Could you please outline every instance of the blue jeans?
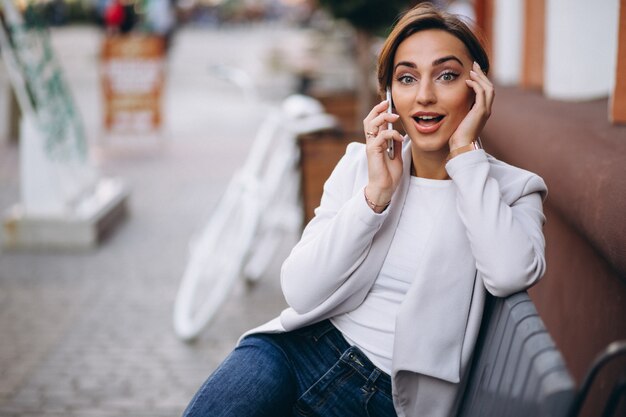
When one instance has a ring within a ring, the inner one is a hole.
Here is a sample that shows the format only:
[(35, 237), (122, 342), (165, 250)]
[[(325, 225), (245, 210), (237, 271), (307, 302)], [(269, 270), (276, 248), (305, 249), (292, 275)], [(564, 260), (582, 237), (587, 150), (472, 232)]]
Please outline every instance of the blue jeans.
[(391, 395), (391, 381), (389, 375), (374, 366), (358, 348), (349, 345), (338, 330), (328, 320), (323, 322), (287, 333), (275, 334), (257, 334), (246, 337), (241, 342), (207, 380), (193, 398), (184, 413), (184, 417), (285, 417), (289, 416), (396, 417)]

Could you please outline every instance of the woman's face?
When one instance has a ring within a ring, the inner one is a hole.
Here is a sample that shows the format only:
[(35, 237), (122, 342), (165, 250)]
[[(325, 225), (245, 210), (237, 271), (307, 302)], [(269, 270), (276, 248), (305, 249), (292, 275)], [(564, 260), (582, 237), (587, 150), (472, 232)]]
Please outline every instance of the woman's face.
[(474, 100), (474, 91), (464, 82), (469, 76), (473, 61), (462, 41), (445, 31), (436, 29), (428, 29), (413, 34), (400, 43), (395, 54), (392, 81), (392, 96), (396, 112), (399, 116), (405, 130), (415, 145), (421, 150), (427, 152), (447, 149), (449, 139), (469, 111)]

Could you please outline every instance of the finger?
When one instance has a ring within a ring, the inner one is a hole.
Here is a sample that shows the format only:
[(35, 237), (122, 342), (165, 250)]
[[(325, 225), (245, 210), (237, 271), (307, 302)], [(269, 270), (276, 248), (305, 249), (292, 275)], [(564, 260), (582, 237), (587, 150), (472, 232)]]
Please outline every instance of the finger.
[(487, 77), (483, 74), (472, 70), (470, 73), (470, 79), (474, 82), (476, 86), (474, 89), (478, 94), (478, 88), (487, 100), (491, 100), (490, 99), (493, 95), (494, 88), (493, 85)]
[(393, 123), (397, 121), (400, 116), (396, 114), (384, 112), (375, 117), (372, 121), (371, 119), (369, 126), (374, 127), (379, 130), (386, 130), (386, 124), (390, 122)]
[[(388, 130), (381, 133), (382, 138), (382, 142), (380, 146), (380, 152), (385, 155), (385, 161), (392, 164), (398, 164), (402, 165), (402, 149), (404, 138), (398, 131), (394, 130)], [(390, 139), (393, 143), (393, 148), (395, 148), (394, 154), (394, 158), (391, 159), (387, 157), (389, 147), (389, 143)]]
[(486, 100), (485, 104), (488, 114), (490, 114), (495, 96), (495, 91), (493, 87), (485, 89), (485, 100)]
[(384, 130), (379, 133), (370, 143), (372, 148), (379, 148), (382, 150), (386, 150), (387, 145), (387, 141), (391, 139), (393, 141), (402, 143), (404, 141), (404, 137), (396, 130)]
[(474, 62), (474, 76), (470, 75), (475, 81), (479, 82), (484, 89), (488, 99), (492, 99), (494, 92), (494, 86), (491, 81), (476, 62)]
[(487, 95), (489, 94), (493, 94), (494, 87), (492, 82), (488, 79), (484, 73), (478, 68), (478, 70), (474, 70), (470, 71), (470, 79), (477, 82), (485, 91)]
[(388, 103), (384, 101), (374, 106), (374, 107), (363, 121), (363, 127), (365, 134), (366, 140), (371, 139), (377, 135), (380, 129), (380, 123), (378, 122), (373, 123), (372, 121), (381, 114), (385, 114)]
[[(472, 79), (467, 79), (466, 83), (468, 87), (472, 88), (475, 94), (475, 99), (473, 104), (472, 109), (484, 109), (486, 101), (484, 88), (477, 81)], [(470, 76), (472, 76), (472, 72), (470, 72)]]
[(486, 105), (488, 109), (492, 109), (491, 108), (495, 95), (495, 88), (493, 84), (485, 74), (481, 71), (478, 71), (476, 79), (484, 89), (486, 101)]
[(373, 110), (377, 110), (379, 112), (385, 111), (387, 109), (388, 105), (388, 104), (387, 100), (384, 100), (374, 106)]
[(372, 120), (381, 113), (385, 112), (387, 108), (388, 104), (386, 100), (384, 100), (373, 107), (372, 109), (364, 119), (364, 124), (366, 121), (370, 121)]
[[(472, 86), (477, 94), (481, 94), (483, 98), (482, 104), (487, 114), (490, 114), (495, 95), (495, 90), (493, 84), (482, 74), (474, 72), (470, 72), (470, 75), (475, 83), (475, 89), (473, 84)], [(480, 88), (481, 92), (477, 93)]]
[(371, 121), (364, 123), (364, 127), (366, 139), (371, 139), (376, 136), (381, 132), (388, 129), (388, 123), (394, 123), (399, 119), (399, 115), (386, 113), (382, 113)]
[(389, 139), (393, 139), (394, 141), (398, 141), (403, 142), (404, 138), (397, 130), (393, 129), (389, 130), (381, 131), (378, 137), (385, 141)]
[(480, 83), (486, 90), (494, 88), (493, 87), (493, 85), (491, 81), (477, 64), (475, 63), (471, 71), (470, 72), (470, 78)]
[(475, 63), (474, 61), (472, 70), (477, 74), (479, 79), (483, 80), (486, 84), (492, 85), (491, 81), (489, 79), (480, 66), (476, 61)]

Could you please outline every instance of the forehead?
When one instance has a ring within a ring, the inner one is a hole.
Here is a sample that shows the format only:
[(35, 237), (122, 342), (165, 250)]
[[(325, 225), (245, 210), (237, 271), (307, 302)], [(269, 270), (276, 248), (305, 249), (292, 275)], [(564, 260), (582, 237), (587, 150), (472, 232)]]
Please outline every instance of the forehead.
[(421, 62), (422, 64), (429, 63), (444, 56), (453, 55), (462, 60), (471, 62), (472, 58), (463, 42), (455, 36), (441, 29), (428, 29), (414, 33), (402, 41), (397, 48), (394, 60), (394, 65), (401, 61)]

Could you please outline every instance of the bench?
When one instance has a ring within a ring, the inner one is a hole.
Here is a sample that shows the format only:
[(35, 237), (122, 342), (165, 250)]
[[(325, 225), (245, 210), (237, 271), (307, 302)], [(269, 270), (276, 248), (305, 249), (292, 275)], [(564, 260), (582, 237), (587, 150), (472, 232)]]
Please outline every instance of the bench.
[(560, 353), (546, 329), (534, 305), (526, 292), (521, 292), (505, 298), (496, 298), (489, 295), (485, 307), (484, 318), (478, 338), (473, 359), (459, 405), (457, 417), (566, 417), (576, 397), (576, 385), (568, 370)]

